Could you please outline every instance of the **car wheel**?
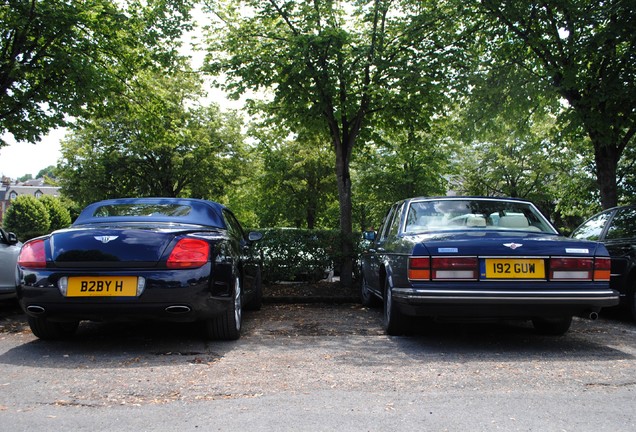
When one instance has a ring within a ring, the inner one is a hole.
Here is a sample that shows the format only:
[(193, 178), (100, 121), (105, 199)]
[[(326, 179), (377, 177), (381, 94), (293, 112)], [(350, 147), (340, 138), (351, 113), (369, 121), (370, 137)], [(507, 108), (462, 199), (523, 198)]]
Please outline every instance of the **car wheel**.
[(40, 339), (47, 340), (56, 340), (69, 338), (74, 335), (79, 325), (79, 321), (65, 322), (54, 322), (42, 317), (34, 317), (28, 316), (28, 323), (34, 335)]
[(235, 340), (239, 338), (242, 324), (242, 291), (239, 277), (235, 277), (235, 288), (232, 301), (230, 302), (226, 311), (218, 316), (204, 322), (204, 328), (206, 335), (209, 339), (230, 340)]
[(387, 334), (392, 336), (403, 335), (405, 328), (405, 317), (398, 311), (396, 306), (394, 303), (392, 293), (392, 288), (387, 277), (385, 283), (384, 308), (384, 327)]
[(572, 317), (560, 317), (558, 318), (537, 318), (533, 319), (533, 325), (536, 331), (540, 333), (540, 334), (558, 336), (565, 334), (569, 329), (571, 325), (572, 321)]
[(364, 275), (361, 270), (360, 281), (360, 287), (361, 305), (368, 307), (373, 307), (378, 306), (379, 302), (376, 296), (369, 290), (368, 285), (366, 279)]

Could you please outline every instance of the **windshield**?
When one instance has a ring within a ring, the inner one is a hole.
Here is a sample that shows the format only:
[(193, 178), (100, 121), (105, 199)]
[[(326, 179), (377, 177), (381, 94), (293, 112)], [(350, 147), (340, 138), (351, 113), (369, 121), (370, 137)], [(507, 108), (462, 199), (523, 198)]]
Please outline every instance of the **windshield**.
[(539, 232), (555, 234), (556, 230), (551, 225), (531, 203), (505, 200), (469, 199), (432, 199), (434, 200), (412, 201), (409, 206), (404, 231), (410, 233), (455, 229), (467, 229), (509, 230)]

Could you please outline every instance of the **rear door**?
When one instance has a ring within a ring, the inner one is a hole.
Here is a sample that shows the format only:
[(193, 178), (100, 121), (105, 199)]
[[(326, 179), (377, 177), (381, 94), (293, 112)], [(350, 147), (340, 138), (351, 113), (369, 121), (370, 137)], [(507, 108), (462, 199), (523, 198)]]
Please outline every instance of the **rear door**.
[(630, 282), (628, 276), (636, 264), (636, 207), (626, 207), (618, 209), (610, 220), (607, 229), (604, 234), (604, 242), (612, 259), (612, 288), (616, 289), (624, 295), (633, 287), (626, 285)]

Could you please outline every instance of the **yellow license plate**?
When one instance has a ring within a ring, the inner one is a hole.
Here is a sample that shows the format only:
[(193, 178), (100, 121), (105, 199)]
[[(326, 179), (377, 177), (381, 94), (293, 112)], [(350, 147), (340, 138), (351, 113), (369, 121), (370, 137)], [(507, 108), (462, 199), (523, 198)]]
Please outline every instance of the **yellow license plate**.
[(484, 271), (480, 273), (488, 279), (545, 279), (545, 265), (543, 259), (485, 259)]
[(115, 277), (69, 277), (68, 282), (67, 297), (91, 297), (95, 296), (102, 297), (115, 297), (122, 296), (129, 297), (136, 296), (137, 290), (137, 277), (133, 276), (119, 276)]

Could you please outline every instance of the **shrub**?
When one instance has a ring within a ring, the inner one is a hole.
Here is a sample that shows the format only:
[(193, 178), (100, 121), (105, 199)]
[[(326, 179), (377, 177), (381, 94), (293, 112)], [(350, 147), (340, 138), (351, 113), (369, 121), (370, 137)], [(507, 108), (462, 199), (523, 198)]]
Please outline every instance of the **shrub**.
[(316, 281), (324, 278), (329, 271), (338, 268), (340, 245), (340, 232), (331, 230), (318, 230), (278, 228), (259, 229), (263, 234), (263, 239), (257, 243), (263, 259), (263, 278), (265, 282), (284, 281)]
[(20, 241), (24, 241), (49, 233), (50, 219), (46, 206), (33, 196), (21, 195), (11, 202), (11, 206), (7, 209), (4, 219), (4, 228), (8, 231), (14, 232)]
[(71, 223), (71, 217), (68, 209), (63, 204), (61, 200), (55, 197), (45, 195), (38, 200), (46, 207), (50, 221), (49, 231), (53, 231), (58, 229), (67, 228)]

